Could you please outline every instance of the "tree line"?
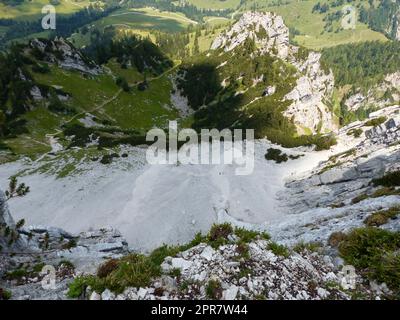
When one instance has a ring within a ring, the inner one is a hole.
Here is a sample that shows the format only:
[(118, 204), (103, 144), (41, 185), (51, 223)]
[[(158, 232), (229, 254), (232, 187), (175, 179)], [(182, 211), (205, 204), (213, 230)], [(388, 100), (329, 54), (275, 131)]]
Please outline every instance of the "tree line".
[(383, 42), (377, 41), (354, 44), (348, 44), (327, 48), (322, 51), (322, 62), (333, 70), (335, 78), (336, 84), (340, 86), (349, 84), (366, 88), (382, 80), (386, 74), (392, 73), (400, 70), (400, 42), (394, 41)]
[[(107, 7), (103, 9), (91, 4), (86, 8), (77, 12), (67, 16), (59, 15), (57, 17), (57, 26), (56, 30), (52, 30), (50, 37), (59, 36), (67, 37), (77, 29), (87, 24), (107, 16), (119, 7), (113, 6)], [(0, 36), (0, 46), (5, 46), (7, 42), (36, 33), (42, 32), (43, 31), (40, 19), (33, 21), (22, 21), (7, 19), (0, 19), (0, 26), (7, 26), (9, 27), (3, 36)]]

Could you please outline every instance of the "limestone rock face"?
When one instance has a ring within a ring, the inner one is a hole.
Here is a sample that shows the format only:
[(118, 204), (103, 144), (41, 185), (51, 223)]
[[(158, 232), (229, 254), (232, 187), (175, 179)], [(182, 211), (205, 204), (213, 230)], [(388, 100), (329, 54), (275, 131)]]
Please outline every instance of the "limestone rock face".
[(396, 142), (400, 140), (400, 117), (395, 117), (390, 119), (384, 123), (378, 126), (374, 127), (370, 129), (365, 132), (366, 137), (370, 139), (374, 143), (380, 144), (389, 145)]
[(303, 75), (297, 81), (296, 87), (285, 97), (289, 100), (292, 100), (292, 103), (283, 114), (292, 119), (297, 126), (300, 134), (308, 133), (302, 128), (309, 128), (314, 134), (319, 130), (323, 132), (328, 132), (336, 130), (337, 126), (329, 109), (325, 104), (324, 100), (329, 98), (333, 92), (334, 82), (334, 78), (332, 72), (327, 74), (322, 69), (320, 63), (321, 53), (310, 52), (305, 61), (293, 61), (293, 63)]
[(392, 34), (395, 40), (396, 40), (400, 41), (400, 7), (399, 10), (396, 15), (395, 15), (393, 19), (392, 30)]
[[(295, 88), (285, 96), (285, 100), (291, 101), (291, 103), (284, 113), (287, 118), (291, 119), (296, 126), (299, 134), (336, 131), (337, 124), (324, 101), (329, 100), (332, 94), (334, 85), (334, 77), (332, 72), (323, 70), (320, 62), (321, 54), (312, 51), (303, 53), (299, 47), (294, 46), (289, 43), (289, 29), (284, 23), (282, 17), (272, 13), (246, 12), (238, 22), (233, 25), (231, 29), (223, 33), (216, 38), (212, 44), (211, 49), (218, 50), (231, 51), (242, 44), (249, 38), (254, 40), (259, 51), (253, 54), (267, 54), (278, 57), (288, 63), (292, 64), (298, 71), (298, 78)], [(267, 90), (265, 96), (271, 95), (275, 91)]]
[(31, 40), (29, 44), (30, 48), (37, 49), (43, 54), (44, 60), (50, 63), (54, 63), (58, 64), (62, 68), (69, 70), (74, 70), (82, 72), (88, 74), (93, 75), (97, 75), (101, 73), (101, 68), (92, 61), (87, 58), (81, 53), (77, 50), (67, 41), (60, 37), (53, 40), (35, 39)]
[[(400, 196), (384, 192), (380, 197), (378, 192), (382, 187), (371, 184), (371, 180), (382, 177), (386, 173), (400, 170), (400, 117), (398, 113), (399, 106), (395, 105), (370, 114), (370, 118), (386, 117), (386, 121), (380, 125), (373, 127), (366, 124), (370, 119), (359, 121), (340, 129), (337, 139), (349, 148), (339, 153), (332, 154), (327, 161), (323, 161), (314, 169), (304, 176), (287, 181), (285, 190), (277, 194), (282, 203), (284, 212), (290, 213), (288, 219), (278, 227), (271, 227), (270, 234), (276, 235), (276, 239), (290, 244), (300, 241), (325, 241), (332, 232), (349, 230), (358, 227), (365, 226), (364, 221), (367, 216), (379, 210), (400, 205)], [(400, 225), (398, 221), (392, 220), (383, 227), (392, 230), (400, 231)], [(352, 136), (355, 130), (361, 133), (356, 137)]]
[(287, 58), (289, 51), (289, 30), (284, 23), (282, 17), (270, 12), (265, 13), (253, 12), (246, 12), (241, 18), (231, 29), (220, 35), (215, 39), (211, 46), (212, 51), (213, 50), (221, 48), (225, 51), (230, 51), (245, 42), (247, 38), (253, 38), (263, 52), (269, 52), (273, 49), (276, 49), (276, 55), (283, 59)]
[(359, 109), (366, 108), (372, 106), (379, 109), (387, 107), (400, 100), (400, 72), (394, 72), (396, 73), (387, 74), (382, 82), (381, 82), (369, 89), (367, 93), (363, 93), (360, 87), (353, 95), (348, 97), (345, 101), (345, 105), (347, 109), (354, 112)]

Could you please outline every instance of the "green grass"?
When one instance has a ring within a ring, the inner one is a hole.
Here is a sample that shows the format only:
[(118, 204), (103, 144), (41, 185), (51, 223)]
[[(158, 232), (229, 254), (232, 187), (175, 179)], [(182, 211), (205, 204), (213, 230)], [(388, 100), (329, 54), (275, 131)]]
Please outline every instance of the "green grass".
[(211, 281), (210, 279), (206, 287), (206, 292), (207, 298), (211, 299), (215, 299), (217, 300), (221, 299), (223, 290), (221, 285), (220, 281), (212, 279)]
[(149, 8), (145, 8), (143, 9), (124, 9), (116, 11), (107, 17), (101, 19), (94, 24), (97, 27), (103, 28), (110, 25), (120, 28), (126, 29), (147, 30), (158, 30), (168, 32), (177, 32), (185, 30), (190, 24), (196, 24), (196, 22), (191, 20), (182, 14), (170, 12), (161, 12), (155, 9)]
[(355, 229), (346, 236), (339, 246), (339, 251), (341, 255), (347, 263), (352, 265), (358, 269), (365, 276), (380, 283), (385, 282), (396, 294), (400, 294), (400, 259), (398, 253), (400, 246), (400, 233), (396, 232), (392, 232), (376, 228), (369, 227), (363, 228)]
[(231, 21), (230, 19), (223, 17), (215, 17), (212, 16), (208, 17), (204, 17), (204, 20), (207, 25), (212, 27), (225, 26), (232, 22)]
[(144, 91), (140, 91), (135, 88), (129, 93), (123, 92), (118, 96), (118, 98), (105, 106), (104, 110), (106, 114), (117, 122), (120, 127), (128, 129), (129, 128), (141, 129), (145, 130), (157, 126), (166, 127), (168, 120), (176, 119), (178, 116), (178, 112), (173, 110), (169, 110), (165, 107), (170, 105), (170, 90), (172, 89), (171, 84), (166, 77), (162, 77), (149, 83), (149, 88)]
[[(68, 296), (71, 298), (77, 298), (82, 296), (88, 285), (96, 292), (101, 293), (107, 288), (114, 292), (119, 293), (128, 287), (145, 287), (149, 285), (152, 279), (162, 274), (161, 265), (167, 256), (174, 257), (179, 253), (185, 251), (202, 243), (205, 243), (216, 248), (221, 245), (228, 242), (228, 236), (235, 234), (238, 238), (238, 248), (242, 249), (241, 256), (248, 258), (248, 247), (247, 243), (259, 238), (264, 239), (270, 239), (268, 234), (237, 228), (234, 229), (229, 223), (217, 224), (212, 226), (208, 234), (203, 237), (199, 232), (190, 243), (174, 246), (164, 245), (152, 251), (149, 255), (135, 254), (128, 255), (119, 259), (114, 259), (107, 261), (98, 268), (97, 276), (82, 276), (75, 278), (69, 287)], [(208, 282), (208, 288), (209, 298), (217, 298), (221, 293), (218, 284), (213, 282)], [(286, 247), (272, 244), (273, 250), (278, 254), (283, 255), (290, 254)], [(180, 270), (175, 269), (167, 274), (178, 279), (180, 276)], [(185, 290), (186, 284), (182, 284), (181, 289)], [(242, 271), (248, 274), (252, 272), (251, 270)]]
[(383, 177), (375, 179), (372, 181), (375, 186), (379, 185), (383, 186), (388, 187), (400, 186), (400, 171), (394, 171), (384, 175)]
[(378, 227), (387, 223), (390, 219), (394, 219), (399, 213), (400, 215), (400, 208), (398, 207), (394, 207), (387, 210), (381, 211), (376, 212), (367, 217), (364, 221), (364, 225), (365, 224), (370, 227)]
[(240, 0), (188, 0), (187, 2), (201, 9), (211, 9), (215, 10), (228, 9), (236, 9), (240, 4)]
[(136, 69), (132, 68), (123, 69), (117, 61), (113, 58), (104, 66), (108, 67), (113, 73), (113, 74), (118, 75), (126, 79), (129, 84), (138, 83), (142, 81), (143, 81), (143, 75), (139, 73)]
[[(123, 69), (113, 59), (107, 66), (115, 77), (119, 75), (127, 79), (132, 87), (131, 92), (123, 92), (116, 84), (112, 75), (104, 74), (93, 77), (84, 77), (81, 73), (73, 71), (67, 71), (55, 66), (50, 66), (50, 72), (45, 74), (33, 73), (35, 80), (40, 84), (59, 88), (70, 95), (70, 99), (65, 104), (76, 109), (78, 113), (74, 115), (62, 115), (50, 112), (44, 106), (40, 106), (25, 114), (24, 117), (27, 121), (28, 134), (23, 134), (3, 142), (11, 151), (19, 155), (24, 155), (34, 158), (51, 150), (46, 134), (53, 133), (60, 129), (61, 125), (65, 123), (78, 123), (78, 119), (85, 117), (85, 113), (89, 112), (101, 120), (110, 121), (114, 126), (126, 129), (136, 129), (143, 131), (150, 129), (155, 125), (166, 128), (168, 120), (173, 120), (179, 118), (179, 112), (171, 108), (170, 95), (172, 87), (168, 78), (169, 71), (158, 77), (148, 78), (149, 88), (144, 91), (139, 91), (135, 85), (143, 80), (143, 76), (134, 68)], [(57, 171), (58, 176), (62, 178), (74, 171), (76, 164), (75, 162), (66, 166), (61, 172)]]
[[(354, 42), (359, 42), (377, 40), (385, 41), (388, 39), (382, 34), (371, 30), (364, 24), (357, 22), (355, 30), (343, 30), (337, 33), (333, 32), (324, 32), (324, 27), (325, 23), (323, 20), (326, 14), (312, 13), (312, 9), (315, 4), (322, 1), (318, 0), (308, 0), (300, 1), (294, 0), (284, 1), (289, 3), (277, 6), (272, 5), (274, 1), (270, 0), (256, 0), (259, 10), (275, 12), (283, 17), (286, 25), (297, 29), (302, 34), (294, 36), (294, 40), (299, 44), (312, 49), (319, 49), (336, 45)], [(245, 5), (241, 7), (241, 11), (252, 9), (253, 1), (247, 1)], [(341, 9), (338, 6), (337, 8), (331, 8), (330, 13)], [(340, 22), (334, 22), (334, 31), (338, 27)], [(363, 1), (364, 5), (367, 2)]]
[(385, 116), (380, 116), (382, 117), (375, 118), (368, 121), (363, 125), (369, 127), (370, 126), (375, 127), (380, 125), (384, 123), (385, 121), (386, 123), (387, 117)]
[(34, 77), (38, 83), (51, 86), (57, 86), (67, 93), (68, 93), (73, 97), (67, 103), (68, 105), (73, 106), (78, 110), (83, 111), (90, 111), (92, 110), (105, 101), (112, 98), (117, 93), (119, 89), (114, 80), (111, 76), (106, 74), (97, 76), (93, 78), (85, 78), (81, 73), (73, 71), (67, 71), (57, 67), (51, 66), (51, 72), (46, 74), (35, 74)]
[(27, 120), (27, 128), (29, 133), (20, 135), (14, 138), (5, 139), (4, 142), (14, 154), (23, 155), (34, 158), (41, 154), (51, 151), (51, 147), (46, 136), (49, 133), (54, 132), (61, 123), (62, 117), (48, 111), (45, 107), (40, 106), (25, 114), (23, 118)]
[(289, 249), (285, 246), (272, 242), (270, 243), (269, 243), (267, 248), (272, 251), (275, 255), (284, 257), (285, 258), (289, 257), (290, 253)]
[[(0, 18), (14, 19), (19, 20), (29, 20), (29, 21), (37, 19), (43, 16), (41, 11), (44, 6), (49, 4), (49, 0), (36, 0), (32, 1), (25, 1), (19, 5), (15, 6), (7, 6), (0, 2)], [(59, 5), (55, 6), (57, 14), (70, 14), (80, 10), (89, 5), (90, 1), (86, 0), (75, 1), (73, 0), (62, 0)]]

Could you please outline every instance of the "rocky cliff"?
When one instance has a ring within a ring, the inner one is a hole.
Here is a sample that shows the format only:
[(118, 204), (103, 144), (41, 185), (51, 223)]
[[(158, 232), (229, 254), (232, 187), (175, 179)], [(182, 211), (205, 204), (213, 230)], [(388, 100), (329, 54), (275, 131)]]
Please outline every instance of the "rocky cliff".
[[(282, 224), (273, 228), (279, 239), (287, 243), (293, 243), (301, 239), (305, 241), (326, 241), (332, 232), (343, 232), (352, 228), (364, 226), (364, 220), (377, 211), (393, 208), (400, 204), (398, 190), (375, 185), (371, 181), (388, 173), (399, 170), (400, 156), (400, 118), (398, 114), (399, 105), (394, 105), (371, 114), (369, 119), (353, 123), (340, 129), (338, 137), (339, 143), (343, 145), (343, 152), (333, 155), (326, 161), (322, 162), (308, 175), (287, 181), (286, 185), (287, 189), (280, 194), (280, 199), (294, 215)], [(384, 227), (391, 230), (400, 230), (399, 220), (388, 220)]]
[(383, 80), (379, 83), (370, 88), (366, 92), (360, 88), (355, 89), (355, 92), (348, 96), (344, 102), (344, 104), (348, 110), (354, 112), (361, 109), (367, 109), (371, 108), (376, 109), (380, 109), (391, 105), (396, 102), (400, 100), (400, 72), (396, 72), (391, 74), (387, 74)]
[(53, 40), (41, 39), (34, 39), (30, 41), (27, 50), (40, 60), (57, 65), (67, 70), (75, 70), (90, 75), (97, 75), (101, 72), (101, 68), (88, 58), (62, 37), (57, 37)]
[(337, 124), (331, 112), (325, 103), (331, 97), (334, 84), (334, 78), (331, 71), (325, 71), (321, 66), (320, 61), (321, 55), (317, 53), (289, 44), (289, 29), (284, 23), (282, 17), (272, 13), (247, 12), (228, 30), (219, 35), (214, 41), (211, 46), (212, 50), (222, 49), (226, 52), (229, 52), (244, 44), (247, 39), (253, 39), (258, 49), (257, 55), (263, 55), (268, 54), (279, 58), (286, 62), (291, 64), (297, 69), (298, 77), (295, 88), (285, 96), (285, 99), (292, 102), (283, 114), (293, 121), (297, 128), (299, 134), (322, 132), (329, 132), (337, 129)]

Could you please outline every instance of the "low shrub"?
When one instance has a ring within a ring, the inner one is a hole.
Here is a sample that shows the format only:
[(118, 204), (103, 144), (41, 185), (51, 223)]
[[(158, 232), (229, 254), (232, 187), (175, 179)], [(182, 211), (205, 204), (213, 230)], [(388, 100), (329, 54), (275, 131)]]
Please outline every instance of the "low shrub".
[(397, 190), (393, 187), (383, 187), (385, 188), (381, 188), (373, 192), (371, 196), (373, 198), (378, 198), (384, 196), (396, 195), (400, 195), (400, 190)]
[(378, 227), (384, 224), (385, 224), (391, 219), (395, 218), (400, 212), (400, 208), (396, 207), (394, 207), (387, 210), (373, 213), (364, 220), (364, 222), (367, 226), (374, 227), (372, 226)]
[(339, 244), (339, 253), (347, 263), (352, 265), (358, 269), (367, 277), (380, 283), (385, 283), (395, 292), (399, 293), (400, 283), (400, 257), (398, 254), (400, 247), (400, 232), (393, 232), (373, 227), (355, 229), (347, 235), (346, 239)]
[(100, 278), (105, 278), (109, 275), (115, 270), (117, 269), (119, 264), (118, 260), (114, 259), (111, 259), (100, 265), (97, 271), (97, 276)]
[(223, 292), (221, 284), (218, 280), (210, 280), (207, 285), (206, 288), (206, 293), (207, 297), (211, 299), (220, 300), (222, 297), (222, 292)]
[(289, 257), (290, 253), (288, 248), (286, 246), (278, 244), (274, 242), (272, 242), (268, 244), (267, 248), (272, 251), (275, 255), (281, 256), (286, 258)]
[(351, 200), (352, 204), (356, 204), (368, 198), (369, 196), (366, 194), (362, 194), (358, 196), (357, 196)]
[(388, 117), (382, 116), (381, 117), (375, 118), (368, 121), (364, 124), (366, 126), (370, 126), (375, 127), (380, 125), (385, 122), (386, 122), (387, 118)]
[(328, 239), (328, 244), (332, 247), (338, 247), (341, 242), (344, 241), (347, 237), (345, 233), (341, 232), (333, 232)]
[(104, 155), (100, 161), (100, 163), (105, 165), (107, 164), (111, 164), (114, 158), (119, 158), (119, 155), (115, 153), (111, 154), (108, 154)]
[(67, 260), (61, 260), (58, 265), (58, 267), (61, 267), (62, 266), (71, 270), (74, 270), (75, 268), (74, 264), (71, 261)]
[(360, 128), (358, 128), (356, 129), (354, 128), (350, 130), (346, 133), (348, 136), (353, 135), (354, 138), (359, 138), (363, 132), (364, 131)]
[(268, 160), (272, 160), (276, 162), (276, 163), (280, 163), (288, 161), (289, 158), (287, 154), (283, 153), (281, 150), (273, 148), (269, 148), (267, 151), (267, 153), (265, 155), (265, 159)]
[(10, 293), (12, 292), (3, 288), (0, 288), (0, 300), (7, 300), (11, 299), (12, 294)]
[(100, 279), (94, 276), (89, 275), (91, 276), (80, 276), (75, 278), (69, 285), (67, 296), (70, 298), (77, 298), (84, 297), (87, 288), (90, 286), (93, 291), (99, 292), (103, 292), (106, 288), (106, 286), (103, 279)]
[(321, 243), (313, 242), (308, 243), (300, 242), (293, 247), (293, 249), (295, 252), (300, 253), (304, 251), (317, 252), (321, 247)]
[(6, 273), (5, 278), (8, 280), (18, 280), (22, 278), (23, 277), (27, 277), (29, 273), (28, 272), (26, 269), (22, 268), (20, 268)]
[(375, 186), (379, 185), (387, 187), (400, 186), (400, 171), (396, 171), (385, 174), (382, 178), (373, 179), (372, 182)]
[(223, 223), (225, 224), (214, 224), (211, 228), (208, 234), (207, 239), (209, 244), (215, 248), (216, 248), (228, 242), (228, 236), (232, 234), (234, 230), (232, 226), (228, 223)]
[(152, 262), (150, 258), (140, 254), (131, 254), (119, 260), (118, 266), (115, 270), (110, 273), (106, 278), (106, 284), (108, 288), (115, 292), (121, 292), (127, 287), (145, 287), (149, 285), (152, 278), (157, 276), (161, 274), (161, 268), (157, 265)]

